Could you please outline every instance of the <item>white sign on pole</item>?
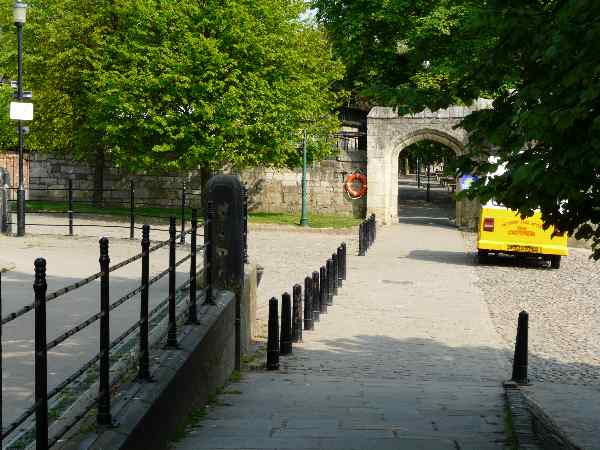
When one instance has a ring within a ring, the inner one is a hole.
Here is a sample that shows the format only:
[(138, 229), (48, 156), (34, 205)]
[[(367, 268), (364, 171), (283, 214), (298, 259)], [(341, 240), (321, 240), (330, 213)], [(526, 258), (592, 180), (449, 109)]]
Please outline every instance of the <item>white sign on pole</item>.
[(10, 105), (10, 119), (14, 120), (29, 121), (33, 120), (33, 103), (11, 102)]

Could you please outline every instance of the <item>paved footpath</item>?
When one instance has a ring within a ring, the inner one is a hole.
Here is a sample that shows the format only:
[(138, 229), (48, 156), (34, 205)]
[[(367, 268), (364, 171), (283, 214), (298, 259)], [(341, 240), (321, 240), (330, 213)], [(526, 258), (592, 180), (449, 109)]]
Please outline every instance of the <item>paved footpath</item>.
[(510, 373), (502, 361), (502, 345), (492, 325), (486, 305), (479, 290), (474, 286), (475, 276), (459, 232), (455, 229), (437, 224), (403, 223), (379, 229), (377, 242), (366, 257), (350, 257), (348, 279), (327, 315), (323, 317), (313, 332), (305, 332), (303, 344), (295, 345), (293, 355), (282, 359), (282, 368), (278, 373), (258, 372), (245, 374), (242, 382), (236, 383), (204, 420), (174, 447), (179, 450), (234, 449), (361, 449), (487, 450), (506, 448), (503, 421), (504, 405), (501, 383)]

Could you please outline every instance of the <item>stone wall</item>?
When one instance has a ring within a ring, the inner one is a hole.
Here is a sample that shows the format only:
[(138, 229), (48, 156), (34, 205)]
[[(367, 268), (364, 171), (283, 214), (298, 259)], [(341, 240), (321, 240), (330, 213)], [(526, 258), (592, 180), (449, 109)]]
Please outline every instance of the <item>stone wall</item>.
[[(182, 187), (185, 181), (189, 204), (199, 206), (201, 179), (199, 170), (164, 173), (140, 173), (132, 174), (122, 169), (107, 166), (104, 177), (105, 201), (113, 205), (129, 205), (129, 183), (134, 180), (136, 205), (175, 207), (180, 206)], [(366, 157), (365, 152), (343, 152), (335, 159), (310, 165), (308, 173), (308, 195), (310, 211), (325, 214), (335, 214), (359, 217), (364, 216), (367, 198), (356, 201), (350, 200), (344, 192), (343, 183), (347, 175), (358, 169), (366, 172)], [(94, 182), (92, 168), (84, 162), (42, 154), (33, 154), (30, 161), (29, 198), (33, 200), (65, 200), (68, 180), (73, 180), (74, 200), (88, 200), (92, 198)], [(249, 189), (249, 204), (251, 211), (271, 213), (299, 213), (301, 208), (301, 188), (302, 170), (255, 168), (237, 173)]]

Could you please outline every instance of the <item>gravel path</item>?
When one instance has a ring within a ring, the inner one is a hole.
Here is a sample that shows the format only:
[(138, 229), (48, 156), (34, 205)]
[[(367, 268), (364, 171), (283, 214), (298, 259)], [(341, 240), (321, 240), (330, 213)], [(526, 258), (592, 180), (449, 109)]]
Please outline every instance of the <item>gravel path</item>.
[[(491, 314), (494, 325), (506, 344), (508, 357), (512, 358), (518, 313), (523, 309), (529, 312), (530, 377), (534, 381), (600, 386), (600, 302), (597, 295), (600, 290), (600, 274), (597, 263), (589, 259), (590, 251), (583, 249), (570, 249), (570, 255), (563, 258), (561, 269), (551, 270), (545, 263), (528, 260), (517, 261), (509, 257), (493, 258), (489, 265), (477, 265), (478, 285), (483, 292)], [(475, 252), (476, 234), (464, 233), (468, 251)]]

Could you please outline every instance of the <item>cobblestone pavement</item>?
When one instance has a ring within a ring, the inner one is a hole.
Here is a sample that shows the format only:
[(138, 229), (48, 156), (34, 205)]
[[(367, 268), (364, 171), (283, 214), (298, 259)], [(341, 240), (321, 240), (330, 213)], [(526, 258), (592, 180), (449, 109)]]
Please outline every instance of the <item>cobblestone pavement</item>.
[(469, 261), (459, 232), (449, 226), (403, 223), (379, 229), (377, 242), (366, 257), (350, 257), (348, 280), (326, 315), (317, 323), (315, 332), (304, 332), (304, 343), (295, 346), (293, 355), (282, 359), (282, 369), (276, 373), (249, 373), (242, 382), (231, 386), (221, 405), (213, 408), (206, 418), (175, 446), (179, 450), (228, 449), (374, 449), (483, 450), (504, 448), (502, 382), (509, 367), (502, 357), (502, 344), (492, 325), (487, 307), (475, 282), (474, 268)]
[[(563, 257), (561, 268), (557, 270), (550, 269), (546, 263), (529, 259), (516, 260), (511, 257), (500, 257), (492, 259), (490, 264), (476, 266), (477, 284), (484, 294), (495, 327), (504, 342), (506, 359), (511, 361), (518, 313), (522, 310), (529, 312), (529, 373), (533, 385), (526, 390), (568, 433), (572, 433), (585, 449), (600, 449), (598, 406), (600, 402), (600, 303), (597, 296), (600, 289), (600, 274), (597, 263), (589, 259), (590, 250), (571, 248), (569, 257)], [(476, 234), (464, 233), (465, 243), (475, 266)]]

